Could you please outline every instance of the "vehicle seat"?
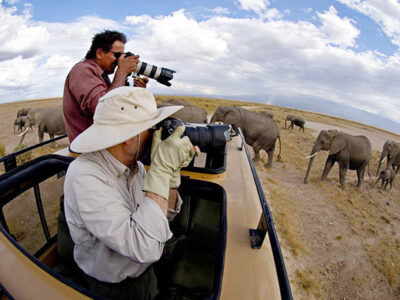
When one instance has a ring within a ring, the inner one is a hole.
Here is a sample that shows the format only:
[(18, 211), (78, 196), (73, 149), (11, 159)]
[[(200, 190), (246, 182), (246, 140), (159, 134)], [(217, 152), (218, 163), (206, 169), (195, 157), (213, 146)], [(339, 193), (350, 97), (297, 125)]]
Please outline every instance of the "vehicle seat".
[(226, 198), (224, 189), (217, 184), (203, 181), (193, 180), (186, 180), (180, 187), (179, 192), (183, 200), (183, 204), (181, 208), (181, 213), (176, 216), (170, 226), (174, 234), (175, 243), (173, 251), (167, 259), (166, 268), (168, 272), (164, 278), (167, 278), (164, 287), (168, 295), (174, 295), (178, 298), (203, 299), (217, 298), (219, 294), (221, 286), (226, 239)]

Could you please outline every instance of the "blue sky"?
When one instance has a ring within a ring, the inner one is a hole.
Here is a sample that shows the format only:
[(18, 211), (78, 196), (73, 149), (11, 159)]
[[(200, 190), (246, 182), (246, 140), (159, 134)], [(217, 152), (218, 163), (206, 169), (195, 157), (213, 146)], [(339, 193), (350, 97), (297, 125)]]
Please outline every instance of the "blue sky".
[(129, 40), (125, 48), (141, 55), (141, 60), (178, 71), (169, 89), (153, 81), (149, 86), (154, 93), (196, 95), (243, 99), (272, 104), (284, 104), (283, 99), (295, 99), (300, 108), (302, 101), (309, 103), (312, 98), (317, 108), (327, 103), (348, 106), (397, 122), (400, 111), (398, 100), (400, 93), (400, 3), (396, 0), (339, 0), (325, 1), (309, 0), (297, 1), (247, 0), (225, 1), (193, 0), (181, 1), (79, 1), (0, 0), (0, 103), (30, 99), (62, 96), (64, 80), (72, 66), (84, 56), (94, 34), (105, 29), (112, 29), (125, 32)]

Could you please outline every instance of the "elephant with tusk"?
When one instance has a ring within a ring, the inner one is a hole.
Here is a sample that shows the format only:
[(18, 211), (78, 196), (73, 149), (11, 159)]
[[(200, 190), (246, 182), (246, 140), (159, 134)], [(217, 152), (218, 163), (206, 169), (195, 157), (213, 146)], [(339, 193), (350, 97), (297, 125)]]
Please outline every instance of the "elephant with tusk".
[(390, 168), (396, 169), (395, 172), (397, 174), (399, 170), (400, 166), (400, 143), (395, 142), (393, 141), (387, 140), (383, 146), (383, 147), (379, 160), (379, 162), (376, 174), (377, 176), (381, 167), (381, 166), (385, 159), (387, 159), (387, 163), (386, 170)]
[[(39, 142), (42, 142), (44, 137), (44, 133), (48, 133), (51, 139), (56, 135), (61, 135), (66, 133), (62, 104), (58, 106), (50, 107), (43, 107), (35, 109), (30, 110), (27, 116), (31, 125), (36, 125), (38, 132)], [(21, 138), (19, 145), (21, 145), (24, 138), (29, 128), (26, 128), (24, 132), (20, 134)]]
[[(27, 116), (20, 116), (16, 118), (14, 122), (14, 134), (17, 133), (21, 133), (21, 132), (26, 130), (27, 129), (31, 128), (33, 131), (33, 124), (30, 123), (30, 121)], [(17, 132), (15, 131), (16, 127), (17, 128)]]
[(348, 169), (353, 170), (357, 170), (357, 174), (358, 180), (357, 187), (361, 187), (363, 180), (366, 167), (369, 166), (369, 162), (371, 158), (371, 144), (368, 138), (364, 136), (354, 136), (335, 130), (321, 130), (315, 142), (310, 155), (306, 158), (310, 158), (306, 174), (304, 179), (304, 183), (307, 184), (309, 175), (313, 162), (318, 151), (323, 150), (329, 151), (328, 159), (327, 158), (321, 180), (325, 180), (329, 173), (335, 162), (338, 162), (339, 166), (339, 176), (340, 184), (343, 186), (345, 182), (345, 176)]
[(267, 152), (268, 156), (268, 161), (265, 167), (270, 168), (273, 164), (273, 158), (275, 149), (276, 141), (279, 140), (279, 145), (280, 147), (277, 159), (281, 160), (281, 143), (279, 130), (277, 124), (271, 117), (261, 113), (254, 112), (241, 108), (230, 106), (219, 106), (212, 117), (210, 123), (221, 122), (227, 125), (231, 125), (233, 130), (235, 133), (240, 126), (247, 144), (253, 147), (255, 155), (252, 161), (256, 162), (260, 160), (260, 151), (263, 150)]

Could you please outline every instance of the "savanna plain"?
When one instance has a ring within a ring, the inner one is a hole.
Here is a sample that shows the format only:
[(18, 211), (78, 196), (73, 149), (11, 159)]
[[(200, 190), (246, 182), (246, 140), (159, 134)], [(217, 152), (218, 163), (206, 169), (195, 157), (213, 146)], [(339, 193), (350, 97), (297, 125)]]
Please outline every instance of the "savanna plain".
[[(258, 111), (266, 109), (272, 112), (280, 130), (282, 145), (281, 161), (275, 161), (280, 145), (276, 147), (273, 167), (269, 169), (265, 168), (262, 161), (255, 164), (274, 220), (290, 281), (294, 299), (400, 299), (400, 175), (395, 179), (393, 188), (389, 191), (377, 189), (381, 184), (374, 186), (379, 155), (386, 140), (400, 141), (399, 135), (363, 124), (320, 114), (275, 106), (221, 99), (157, 95), (157, 102), (169, 98), (185, 100), (206, 109), (210, 116), (219, 105), (231, 105), (244, 107), (250, 110)], [(353, 135), (365, 135), (371, 140), (373, 153), (369, 168), (370, 177), (366, 172), (364, 186), (359, 189), (355, 187), (357, 181), (356, 172), (349, 169), (346, 175), (346, 185), (342, 188), (339, 183), (337, 163), (332, 169), (326, 181), (321, 182), (320, 179), (327, 155), (327, 151), (322, 151), (317, 154), (310, 175), (308, 184), (302, 183), (309, 162), (306, 157), (310, 152), (317, 135), (321, 129), (337, 129)], [(0, 154), (4, 155), (15, 151), (20, 139), (13, 131), (13, 125), (18, 109), (25, 107), (53, 106), (61, 104), (61, 98), (53, 98), (2, 104), (0, 108)], [(10, 215), (8, 219), (11, 228), (22, 224), (16, 235), (26, 245), (35, 244), (35, 239), (23, 232), (23, 228), (39, 228), (39, 222), (31, 217), (29, 205), (21, 201), (8, 209)], [(306, 119), (305, 132), (300, 132), (297, 127), (293, 130), (285, 129), (285, 118), (287, 114), (299, 115)], [(67, 140), (63, 138), (54, 149), (50, 146), (27, 153), (20, 160), (20, 162), (69, 146)], [(26, 134), (23, 146), (29, 146), (38, 142), (37, 131)], [(49, 214), (55, 214), (58, 209), (58, 203), (49, 209)], [(261, 151), (261, 157), (267, 162), (266, 153)], [(47, 193), (51, 195), (49, 185)], [(57, 188), (62, 192), (62, 187)]]

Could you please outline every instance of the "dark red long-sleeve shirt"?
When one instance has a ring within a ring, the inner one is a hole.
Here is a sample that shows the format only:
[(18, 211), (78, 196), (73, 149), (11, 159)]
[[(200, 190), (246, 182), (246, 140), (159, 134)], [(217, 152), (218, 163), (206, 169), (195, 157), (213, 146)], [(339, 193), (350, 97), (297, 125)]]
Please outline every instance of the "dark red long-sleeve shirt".
[(71, 70), (67, 77), (64, 88), (63, 103), (63, 109), (67, 134), (70, 142), (74, 140), (76, 136), (93, 124), (93, 117), (99, 98), (106, 94), (110, 90), (111, 83), (108, 77), (97, 63), (96, 63), (91, 59), (85, 59), (85, 60), (76, 64)]

